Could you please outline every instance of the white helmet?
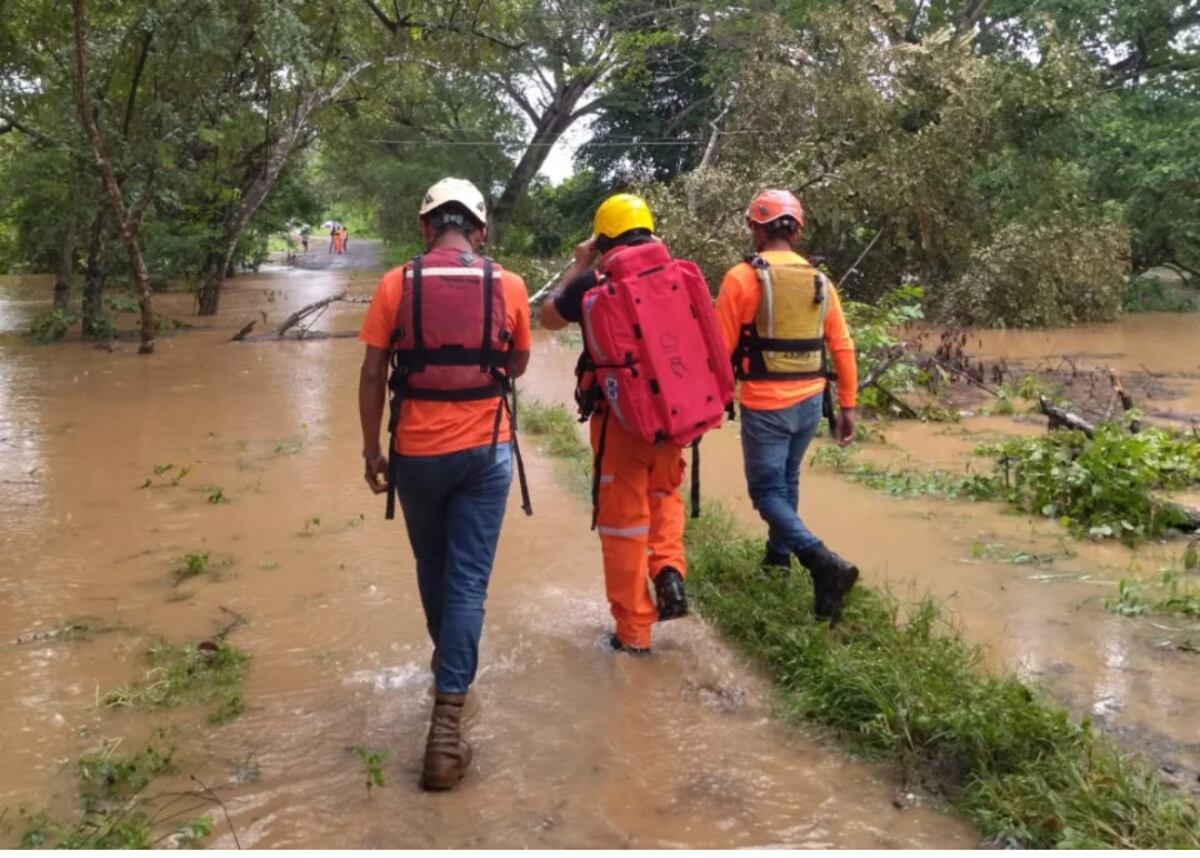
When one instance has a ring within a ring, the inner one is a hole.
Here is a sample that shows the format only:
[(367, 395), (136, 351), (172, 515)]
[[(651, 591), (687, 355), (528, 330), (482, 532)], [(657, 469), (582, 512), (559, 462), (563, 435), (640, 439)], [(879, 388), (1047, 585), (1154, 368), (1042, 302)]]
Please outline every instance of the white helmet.
[(481, 225), (486, 224), (487, 216), (485, 200), (482, 194), (473, 183), (464, 179), (449, 177), (439, 181), (429, 188), (423, 199), (418, 215), (423, 216), (445, 204), (453, 202), (464, 206), (472, 215), (476, 217)]

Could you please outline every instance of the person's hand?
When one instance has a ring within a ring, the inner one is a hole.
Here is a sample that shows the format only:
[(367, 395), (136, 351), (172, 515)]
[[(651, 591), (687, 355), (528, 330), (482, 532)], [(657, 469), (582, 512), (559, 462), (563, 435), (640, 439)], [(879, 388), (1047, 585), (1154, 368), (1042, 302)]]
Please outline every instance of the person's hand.
[(386, 457), (377, 449), (374, 453), (364, 456), (365, 470), (365, 480), (373, 493), (378, 494), (385, 492), (387, 488), (388, 462)]
[(839, 408), (837, 420), (837, 433), (839, 446), (844, 447), (848, 445), (854, 440), (856, 427), (856, 414), (855, 409)]
[(594, 261), (597, 253), (596, 244), (596, 237), (592, 236), (577, 245), (574, 251), (575, 264), (582, 268), (590, 267)]

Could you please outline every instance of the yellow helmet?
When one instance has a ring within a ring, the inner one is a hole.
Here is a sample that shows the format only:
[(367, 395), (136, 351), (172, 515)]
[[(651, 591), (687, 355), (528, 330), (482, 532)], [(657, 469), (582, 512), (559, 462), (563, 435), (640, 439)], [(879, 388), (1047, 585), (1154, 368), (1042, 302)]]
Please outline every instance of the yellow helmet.
[(653, 232), (655, 227), (651, 210), (644, 199), (636, 195), (623, 193), (614, 195), (605, 200), (597, 209), (594, 218), (593, 231), (595, 235), (614, 239), (631, 230), (638, 229), (645, 229)]

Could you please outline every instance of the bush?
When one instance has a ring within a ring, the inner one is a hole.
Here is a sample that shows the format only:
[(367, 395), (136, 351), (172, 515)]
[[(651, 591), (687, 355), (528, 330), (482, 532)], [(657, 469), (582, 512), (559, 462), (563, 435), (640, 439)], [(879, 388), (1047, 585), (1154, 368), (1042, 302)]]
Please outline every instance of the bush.
[(1080, 223), (1076, 218), (1065, 218), (1037, 226), (1016, 221), (1002, 228), (989, 244), (973, 252), (965, 273), (935, 296), (938, 317), (956, 323), (992, 327), (1036, 327), (1115, 319), (1119, 312), (1128, 271), (1113, 260), (1128, 260), (1129, 244), (1126, 230), (1115, 222)]

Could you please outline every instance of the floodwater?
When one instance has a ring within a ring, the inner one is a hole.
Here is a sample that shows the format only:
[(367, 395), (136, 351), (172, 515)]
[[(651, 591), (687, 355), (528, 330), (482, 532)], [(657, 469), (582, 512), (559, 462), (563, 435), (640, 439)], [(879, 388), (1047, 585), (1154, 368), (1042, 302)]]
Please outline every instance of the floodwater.
[[(415, 788), (430, 697), (429, 652), (402, 524), (383, 521), (382, 503), (361, 484), (355, 390), (360, 347), (352, 340), (227, 343), (231, 333), (263, 311), (275, 325), (292, 309), (350, 284), (353, 295), (370, 294), (369, 252), (324, 271), (277, 270), (232, 281), (217, 320), (194, 320), (186, 294), (161, 295), (159, 311), (208, 328), (164, 336), (154, 357), (138, 358), (128, 343), (112, 353), (77, 343), (35, 348), (17, 334), (0, 334), (0, 524), (5, 547), (0, 576), (0, 663), (10, 692), (0, 701), (0, 731), (8, 737), (0, 807), (69, 810), (75, 798), (70, 761), (112, 737), (131, 750), (158, 724), (175, 724), (180, 768), (220, 793), (242, 846), (699, 847), (804, 846), (929, 848), (977, 845), (980, 836), (961, 819), (906, 796), (892, 771), (850, 760), (820, 739), (776, 722), (767, 686), (695, 617), (659, 628), (654, 659), (614, 656), (601, 644), (608, 624), (596, 543), (585, 502), (560, 486), (555, 465), (526, 441), (536, 517), (526, 520), (512, 502), (492, 583), (477, 692), (482, 709), (471, 730), (477, 761), (460, 791), (431, 797)], [(1200, 657), (1167, 645), (1189, 630), (1184, 622), (1123, 618), (1102, 609), (1123, 576), (1151, 576), (1183, 550), (1179, 540), (1139, 550), (1064, 539), (1054, 523), (1006, 513), (998, 505), (891, 498), (806, 466), (801, 510), (813, 530), (862, 567), (865, 580), (910, 599), (932, 591), (995, 667), (1016, 668), (1070, 707), (1165, 763), (1182, 783), (1200, 773)], [(1200, 411), (1198, 317), (1143, 316), (1078, 331), (987, 334), (978, 352), (1031, 364), (1061, 355), (1133, 372), (1143, 364), (1162, 374), (1160, 410)], [(249, 618), (230, 638), (253, 656), (241, 718), (216, 728), (195, 708), (166, 713), (97, 710), (97, 693), (141, 676), (143, 649), (158, 636), (181, 642), (202, 640), (226, 623), (225, 607)], [(980, 467), (972, 452), (980, 439), (1042, 431), (1040, 423), (993, 417), (968, 417), (958, 424), (894, 424), (868, 455), (943, 468)], [(736, 423), (705, 439), (704, 493), (729, 505), (753, 529), (760, 525), (744, 494)], [(575, 351), (554, 336), (539, 335), (525, 395), (567, 402)], [(18, 331), (45, 302), (47, 279), (0, 279), (0, 330)], [(126, 628), (86, 640), (4, 644), (82, 615), (119, 623)], [(216, 573), (173, 588), (169, 573), (178, 555), (209, 551)], [(368, 794), (353, 746), (386, 751), (386, 786)], [(353, 330), (363, 307), (338, 304), (317, 325), (324, 330)], [(157, 465), (192, 466), (180, 485), (138, 489)], [(228, 827), (218, 823), (214, 843), (232, 846)], [(1007, 563), (1017, 552), (1038, 556), (1033, 565)], [(207, 502), (218, 486), (229, 504)]]
[[(662, 627), (652, 659), (615, 656), (601, 644), (608, 625), (598, 551), (585, 502), (560, 486), (555, 463), (527, 446), (536, 517), (526, 520), (512, 502), (492, 584), (477, 691), (481, 710), (470, 731), (477, 760), (459, 791), (425, 795), (416, 786), (430, 700), (427, 641), (402, 523), (384, 522), (382, 504), (361, 482), (355, 390), (361, 347), (351, 339), (228, 343), (231, 334), (261, 311), (276, 325), (291, 309), (336, 291), (353, 277), (353, 294), (368, 294), (371, 277), (343, 270), (269, 272), (232, 281), (217, 320), (193, 319), (187, 294), (160, 295), (158, 310), (204, 328), (164, 336), (148, 359), (123, 343), (112, 352), (76, 342), (37, 348), (16, 333), (45, 302), (45, 279), (0, 279), (0, 378), (0, 665), (7, 691), (0, 700), (0, 735), (5, 736), (0, 808), (10, 808), (0, 845), (16, 840), (20, 807), (66, 816), (77, 803), (72, 761), (111, 738), (132, 752), (157, 725), (172, 725), (180, 774), (162, 785), (171, 790), (195, 789), (190, 774), (220, 795), (243, 847), (480, 847), (960, 847), (978, 844), (978, 833), (958, 818), (908, 797), (890, 769), (853, 762), (822, 740), (774, 721), (768, 688), (695, 617)], [(198, 642), (227, 624), (227, 608), (249, 619), (229, 637), (254, 659), (244, 689), (245, 714), (225, 726), (209, 725), (198, 707), (158, 712), (98, 709), (98, 694), (144, 675), (143, 650), (157, 639)], [(570, 353), (547, 337), (539, 342), (531, 388), (566, 396)], [(85, 640), (25, 639), (81, 616), (123, 626)], [(354, 746), (386, 751), (386, 786), (368, 792)], [(173, 587), (170, 571), (181, 554), (209, 552), (213, 571)], [(184, 801), (163, 812), (215, 816), (214, 846), (235, 842), (221, 812)], [(338, 304), (318, 324), (324, 330), (351, 330), (362, 316), (362, 305)], [(709, 483), (733, 485), (734, 449), (723, 445)], [(177, 486), (162, 476), (140, 489), (155, 467), (191, 467)]]

